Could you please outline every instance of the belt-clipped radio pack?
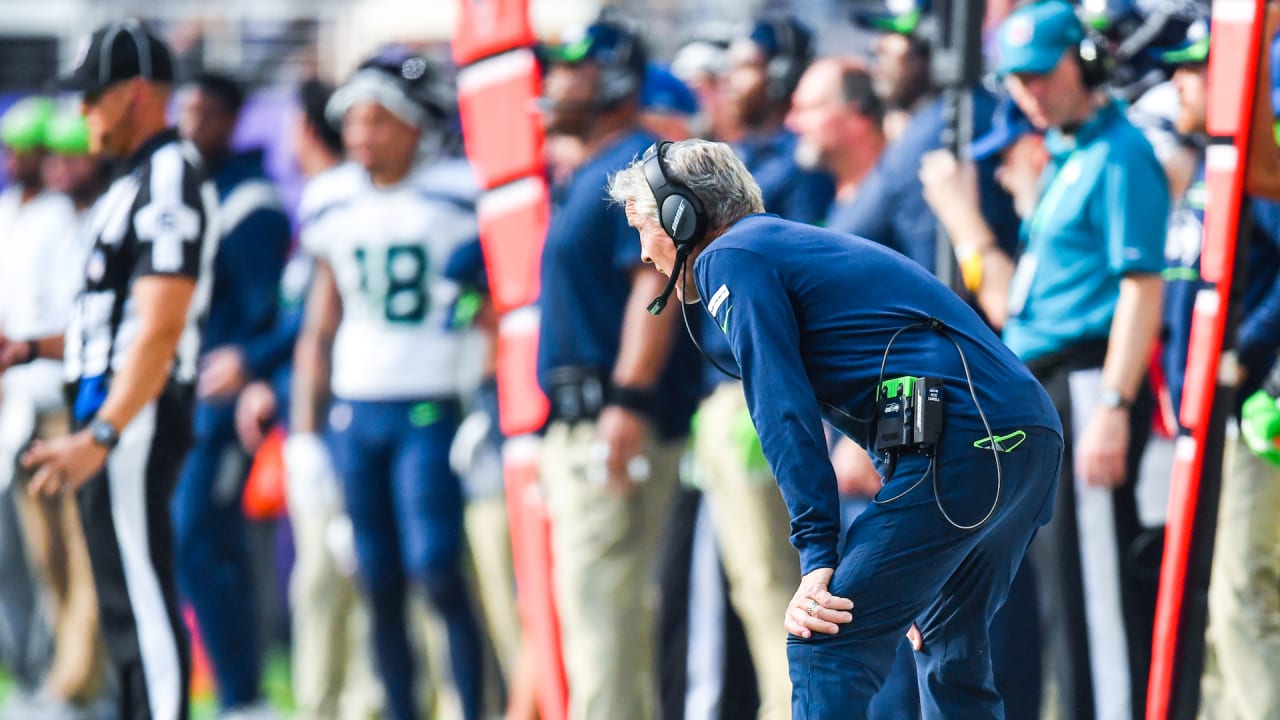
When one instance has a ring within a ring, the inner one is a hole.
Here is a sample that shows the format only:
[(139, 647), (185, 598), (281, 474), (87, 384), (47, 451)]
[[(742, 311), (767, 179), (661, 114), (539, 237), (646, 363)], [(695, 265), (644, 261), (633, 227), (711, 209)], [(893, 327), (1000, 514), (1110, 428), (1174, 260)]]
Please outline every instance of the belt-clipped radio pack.
[(878, 389), (876, 450), (880, 452), (895, 455), (902, 453), (917, 452), (931, 455), (941, 435), (943, 427), (943, 382), (940, 378), (904, 376), (883, 381)]

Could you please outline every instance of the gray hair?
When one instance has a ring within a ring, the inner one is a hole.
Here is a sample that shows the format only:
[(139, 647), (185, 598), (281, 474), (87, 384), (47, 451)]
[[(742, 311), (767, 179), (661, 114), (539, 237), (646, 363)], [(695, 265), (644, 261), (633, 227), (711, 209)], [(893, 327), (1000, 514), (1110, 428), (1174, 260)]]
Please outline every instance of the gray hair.
[[(708, 217), (706, 227), (711, 230), (725, 227), (747, 215), (764, 211), (761, 189), (728, 144), (697, 139), (674, 142), (664, 152), (664, 166), (669, 179), (683, 184), (698, 197)], [(642, 159), (637, 158), (630, 165), (610, 176), (607, 192), (614, 202), (624, 206), (629, 200), (638, 214), (659, 220), (657, 202), (645, 176)]]

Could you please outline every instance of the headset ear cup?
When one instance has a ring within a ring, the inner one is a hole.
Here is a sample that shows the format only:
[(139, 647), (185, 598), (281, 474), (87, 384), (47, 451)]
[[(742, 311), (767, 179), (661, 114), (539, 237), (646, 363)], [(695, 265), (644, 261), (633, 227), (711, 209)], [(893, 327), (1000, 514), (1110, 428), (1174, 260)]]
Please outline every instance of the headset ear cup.
[(1090, 29), (1077, 45), (1076, 55), (1082, 74), (1082, 80), (1088, 88), (1098, 88), (1105, 84), (1111, 77), (1112, 60), (1107, 48), (1106, 41)]
[(781, 57), (773, 57), (766, 63), (766, 93), (770, 100), (776, 101), (781, 100), (784, 93), (785, 59)]
[(664, 199), (660, 212), (660, 219), (663, 228), (672, 239), (677, 248), (684, 246), (691, 241), (696, 231), (699, 219), (693, 206), (682, 194), (676, 193)]

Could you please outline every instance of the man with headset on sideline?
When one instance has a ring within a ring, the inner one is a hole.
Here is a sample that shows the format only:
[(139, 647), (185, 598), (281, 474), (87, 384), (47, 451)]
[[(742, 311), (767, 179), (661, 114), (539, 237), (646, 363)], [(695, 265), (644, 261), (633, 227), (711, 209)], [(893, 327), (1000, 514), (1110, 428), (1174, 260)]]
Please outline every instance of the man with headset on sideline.
[(1046, 0), (1016, 10), (999, 28), (997, 73), (1032, 124), (1046, 133), (1044, 147), (1052, 157), (1040, 181), (1040, 200), (1021, 228), (1023, 250), (1011, 280), (1004, 340), (1044, 385), (1070, 432), (1055, 516), (1034, 547), (1045, 640), (1063, 707), (1077, 718), (1143, 716), (1160, 556), (1139, 551), (1161, 532), (1141, 526), (1135, 491), (1138, 463), (1150, 431), (1152, 399), (1143, 377), (1159, 327), (1165, 240), (1170, 201), (1165, 174), (1147, 140), (1103, 89), (1109, 74), (1106, 52), (1064, 0)]
[(794, 160), (796, 137), (783, 123), (792, 105), (792, 94), (814, 55), (814, 39), (811, 30), (794, 18), (784, 16), (758, 18), (732, 41), (727, 52), (728, 68), (722, 80), (730, 111), (743, 130), (743, 136), (733, 143), (733, 148), (760, 185), (766, 208), (788, 219), (815, 224), (823, 219), (834, 195), (835, 188), (831, 178), (819, 169), (803, 168)]
[[(785, 673), (785, 647), (778, 641), (776, 616), (786, 608), (790, 586), (800, 567), (794, 552), (784, 540), (788, 514), (762, 456), (740, 383), (717, 366), (733, 367), (734, 359), (723, 334), (711, 323), (701, 323), (698, 338), (702, 348), (714, 362), (702, 362), (702, 401), (699, 406), (693, 445), (693, 468), (707, 504), (734, 611), (742, 623), (760, 696), (759, 719), (786, 718), (791, 689)], [(784, 124), (797, 83), (812, 59), (814, 39), (809, 29), (792, 17), (762, 17), (745, 26), (727, 49), (729, 67), (723, 78), (729, 109), (745, 133), (730, 145), (760, 187), (765, 209), (796, 222), (820, 222), (835, 191), (832, 181), (821, 168), (802, 168), (795, 158), (797, 138)]]
[(541, 266), (541, 320), (537, 362), (539, 382), (552, 403), (539, 470), (551, 512), (556, 596), (560, 618), (572, 718), (626, 720), (655, 717), (655, 610), (652, 577), (697, 394), (693, 349), (668, 316), (657, 320), (644, 313), (644, 303), (663, 287), (662, 276), (638, 262), (622, 210), (602, 203), (608, 174), (626, 165), (655, 139), (636, 125), (646, 55), (638, 37), (620, 24), (597, 21), (566, 45), (546, 50), (551, 63), (545, 84), (546, 132), (574, 137), (585, 150), (585, 159), (556, 190)]
[[(761, 444), (791, 515), (791, 541), (799, 552), (803, 576), (786, 612), (793, 718), (861, 717), (888, 672), (901, 635), (916, 623), (924, 644), (917, 654), (924, 717), (1003, 717), (1002, 703), (991, 679), (988, 627), (1037, 528), (1049, 519), (1061, 455), (1062, 431), (1046, 392), (971, 309), (924, 269), (878, 244), (765, 215), (759, 188), (727, 145), (695, 140), (657, 144), (610, 180), (609, 193), (641, 235), (641, 257), (671, 278), (649, 310), (660, 314), (673, 288), (683, 302), (701, 301), (732, 347)], [(886, 483), (872, 507), (853, 521), (842, 558), (837, 490), (822, 425), (824, 418), (875, 455)]]
[(63, 87), (82, 93), (91, 153), (122, 159), (121, 170), (85, 226), (91, 250), (67, 333), (27, 342), (25, 357), (63, 358), (75, 430), (71, 436), (34, 443), (21, 462), (35, 472), (29, 490), (47, 494), (76, 491), (98, 595), (102, 635), (120, 693), (119, 718), (173, 720), (187, 717), (190, 662), (186, 632), (178, 611), (169, 502), (192, 437), (192, 403), (200, 336), (198, 320), (208, 300), (211, 264), (217, 249), (216, 195), (196, 150), (166, 127), (166, 107), (174, 79), (173, 55), (167, 45), (134, 19), (103, 26), (90, 36)]

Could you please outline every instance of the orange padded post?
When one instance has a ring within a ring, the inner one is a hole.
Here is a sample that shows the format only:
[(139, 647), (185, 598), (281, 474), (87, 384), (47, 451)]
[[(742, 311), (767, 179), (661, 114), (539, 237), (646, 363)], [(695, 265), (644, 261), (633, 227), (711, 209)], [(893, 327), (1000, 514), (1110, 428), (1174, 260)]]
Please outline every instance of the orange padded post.
[(463, 0), (453, 41), (453, 56), (459, 67), (459, 103), (466, 153), (483, 192), (476, 211), (494, 308), (500, 314), (496, 352), (500, 429), (508, 438), (503, 451), (507, 501), (521, 621), (537, 667), (536, 690), (539, 715), (544, 720), (562, 720), (568, 716), (568, 696), (553, 587), (550, 515), (540, 493), (538, 474), (539, 439), (532, 435), (545, 424), (550, 407), (536, 380), (538, 324), (539, 262), (549, 218), (549, 196), (543, 173), (543, 129), (534, 104), (541, 91), (541, 73), (531, 48), (534, 39), (529, 19), (528, 0)]

